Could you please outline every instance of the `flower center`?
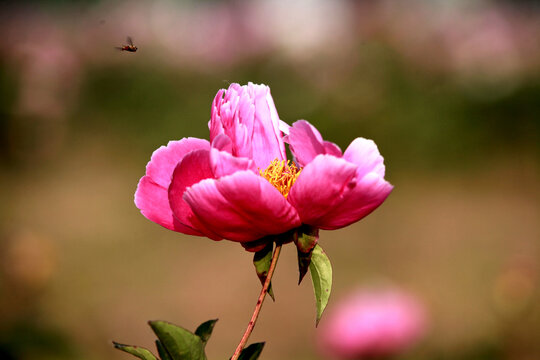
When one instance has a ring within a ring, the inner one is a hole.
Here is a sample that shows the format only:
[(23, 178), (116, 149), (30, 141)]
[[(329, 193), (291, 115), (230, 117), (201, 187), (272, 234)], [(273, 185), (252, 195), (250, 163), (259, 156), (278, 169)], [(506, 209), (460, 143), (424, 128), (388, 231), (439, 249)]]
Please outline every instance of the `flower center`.
[(286, 199), (292, 186), (303, 169), (297, 168), (295, 164), (289, 161), (285, 160), (281, 160), (275, 159), (270, 164), (265, 170), (259, 170), (261, 176), (268, 180)]

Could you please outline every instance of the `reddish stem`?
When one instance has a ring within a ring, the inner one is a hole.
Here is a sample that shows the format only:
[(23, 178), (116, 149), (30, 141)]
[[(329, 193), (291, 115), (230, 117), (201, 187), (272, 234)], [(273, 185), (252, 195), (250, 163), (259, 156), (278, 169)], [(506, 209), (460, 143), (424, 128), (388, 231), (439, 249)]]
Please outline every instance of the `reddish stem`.
[(263, 304), (264, 300), (269, 288), (271, 281), (279, 256), (281, 250), (282, 244), (276, 244), (276, 245), (266, 279), (261, 290), (259, 297), (252, 316), (250, 321), (243, 336), (234, 353), (230, 360), (237, 360), (247, 341), (252, 332)]

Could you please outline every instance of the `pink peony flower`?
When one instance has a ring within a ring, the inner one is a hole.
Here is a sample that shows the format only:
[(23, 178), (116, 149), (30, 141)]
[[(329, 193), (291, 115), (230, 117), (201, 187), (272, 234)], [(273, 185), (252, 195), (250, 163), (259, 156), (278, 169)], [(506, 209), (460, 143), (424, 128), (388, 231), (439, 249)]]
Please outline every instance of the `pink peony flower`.
[(422, 304), (414, 297), (396, 290), (368, 291), (360, 289), (344, 300), (336, 305), (334, 311), (329, 313), (319, 332), (319, 346), (322, 353), (331, 358), (342, 359), (383, 358), (387, 356), (399, 354), (411, 346), (425, 334), (426, 326), (426, 315)]
[[(213, 101), (209, 125), (210, 141), (194, 138), (184, 138), (157, 149), (153, 154), (135, 194), (135, 203), (145, 217), (171, 230), (192, 235), (205, 236), (215, 240), (225, 239), (245, 243), (271, 235), (281, 234), (305, 224), (321, 229), (337, 229), (357, 221), (370, 213), (386, 199), (393, 187), (385, 180), (383, 159), (373, 141), (360, 138), (355, 139), (343, 154), (337, 145), (323, 140), (319, 132), (305, 120), (297, 121), (291, 127), (280, 121), (268, 86), (249, 83), (246, 87), (233, 83), (228, 90), (220, 90)], [(289, 143), (290, 149), (298, 162), (292, 163), (286, 159), (285, 142)]]

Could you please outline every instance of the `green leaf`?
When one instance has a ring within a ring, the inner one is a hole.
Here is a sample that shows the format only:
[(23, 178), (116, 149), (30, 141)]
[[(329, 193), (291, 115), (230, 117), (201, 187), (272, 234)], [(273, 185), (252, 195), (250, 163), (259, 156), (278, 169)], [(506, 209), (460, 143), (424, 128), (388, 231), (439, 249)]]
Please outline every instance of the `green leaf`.
[(317, 244), (313, 249), (311, 262), (309, 266), (316, 300), (317, 314), (316, 325), (317, 327), (323, 312), (328, 302), (330, 296), (332, 284), (332, 269), (330, 261), (323, 249)]
[(158, 340), (156, 340), (155, 343), (156, 343), (156, 347), (158, 351), (159, 357), (160, 355), (161, 360), (172, 360), (170, 356), (165, 348), (162, 343)]
[(132, 346), (113, 342), (113, 344), (115, 348), (125, 352), (131, 354), (140, 359), (145, 360), (157, 360), (157, 358), (148, 350), (144, 348), (136, 346)]
[(254, 360), (258, 359), (264, 347), (265, 343), (266, 342), (262, 342), (258, 343), (254, 343), (243, 349), (238, 359), (239, 360)]
[(172, 360), (207, 360), (206, 356), (204, 352), (204, 345), (202, 339), (198, 336), (185, 329), (167, 322), (161, 321), (151, 321), (149, 324)]
[(212, 333), (214, 327), (218, 319), (213, 319), (215, 320), (209, 320), (203, 323), (196, 329), (195, 334), (196, 335), (200, 337), (204, 345), (206, 344), (210, 337)]
[[(265, 283), (271, 263), (273, 252), (273, 242), (269, 242), (262, 250), (256, 252), (254, 255), (253, 262), (258, 277), (262, 285)], [(271, 282), (268, 289), (268, 293), (274, 302), (275, 299), (271, 284)]]

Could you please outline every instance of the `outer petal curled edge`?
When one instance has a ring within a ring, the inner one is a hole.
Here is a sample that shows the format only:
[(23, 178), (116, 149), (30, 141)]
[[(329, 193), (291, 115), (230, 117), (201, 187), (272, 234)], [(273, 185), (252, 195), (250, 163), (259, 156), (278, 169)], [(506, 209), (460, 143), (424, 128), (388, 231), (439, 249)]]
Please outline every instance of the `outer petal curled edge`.
[(210, 146), (208, 141), (196, 138), (185, 138), (178, 141), (170, 141), (167, 146), (162, 146), (154, 152), (146, 168), (146, 175), (141, 178), (134, 196), (135, 204), (146, 218), (168, 229), (192, 235), (203, 235), (198, 231), (183, 224), (175, 218), (169, 205), (167, 192), (175, 166), (188, 154), (194, 150), (203, 149), (209, 149)]

